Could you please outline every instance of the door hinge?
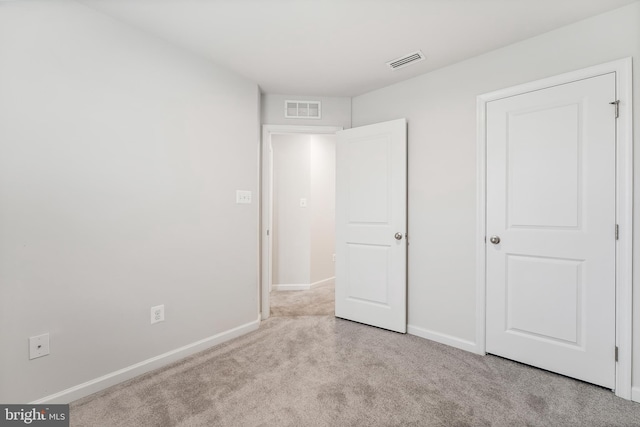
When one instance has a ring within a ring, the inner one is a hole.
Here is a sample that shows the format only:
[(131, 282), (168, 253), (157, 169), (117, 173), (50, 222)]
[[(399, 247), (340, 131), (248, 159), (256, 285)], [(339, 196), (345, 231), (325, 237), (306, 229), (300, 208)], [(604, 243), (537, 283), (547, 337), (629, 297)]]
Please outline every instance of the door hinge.
[(618, 362), (619, 349), (616, 345), (615, 350), (615, 362)]
[(266, 231), (266, 235), (269, 236), (270, 234), (270, 230), (267, 229)]
[(615, 239), (618, 240), (619, 240), (619, 226), (620, 225), (616, 224), (615, 229)]
[(615, 106), (615, 118), (617, 119), (619, 116), (619, 105), (620, 101), (618, 100), (608, 103)]

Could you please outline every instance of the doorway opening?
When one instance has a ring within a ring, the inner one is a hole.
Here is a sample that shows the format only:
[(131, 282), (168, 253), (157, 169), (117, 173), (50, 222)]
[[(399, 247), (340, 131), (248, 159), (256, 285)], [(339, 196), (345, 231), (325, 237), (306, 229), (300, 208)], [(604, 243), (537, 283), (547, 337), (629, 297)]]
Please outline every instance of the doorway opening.
[(323, 312), (334, 309), (333, 287), (335, 275), (335, 133), (343, 128), (318, 126), (284, 126), (264, 125), (263, 129), (262, 152), (262, 219), (261, 312), (263, 321), (273, 314), (280, 315), (312, 314), (319, 310)]

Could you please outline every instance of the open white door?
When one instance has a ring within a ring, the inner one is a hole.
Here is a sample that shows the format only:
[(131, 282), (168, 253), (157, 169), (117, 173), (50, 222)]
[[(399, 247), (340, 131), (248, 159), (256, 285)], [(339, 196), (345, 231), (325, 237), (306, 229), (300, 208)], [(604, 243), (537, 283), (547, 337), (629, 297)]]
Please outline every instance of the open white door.
[(337, 132), (336, 159), (336, 265), (335, 312), (338, 317), (399, 332), (405, 333), (407, 324), (406, 307), (407, 203), (407, 148), (406, 119), (391, 121)]

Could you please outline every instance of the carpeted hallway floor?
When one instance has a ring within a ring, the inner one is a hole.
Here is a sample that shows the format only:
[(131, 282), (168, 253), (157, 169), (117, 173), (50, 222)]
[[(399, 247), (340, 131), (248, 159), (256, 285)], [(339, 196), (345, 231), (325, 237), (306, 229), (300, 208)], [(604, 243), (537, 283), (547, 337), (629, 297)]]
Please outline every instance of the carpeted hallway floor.
[(272, 291), (270, 295), (271, 316), (293, 316), (316, 315), (334, 315), (334, 303), (335, 283), (332, 281), (327, 283), (315, 286), (306, 291)]
[(496, 357), (476, 355), (413, 336), (399, 334), (335, 318), (331, 315), (280, 317), (274, 316), (262, 324), (259, 330), (183, 360), (166, 368), (144, 375), (71, 404), (71, 426), (78, 426), (358, 426), (640, 426), (640, 405), (615, 397), (611, 391)]

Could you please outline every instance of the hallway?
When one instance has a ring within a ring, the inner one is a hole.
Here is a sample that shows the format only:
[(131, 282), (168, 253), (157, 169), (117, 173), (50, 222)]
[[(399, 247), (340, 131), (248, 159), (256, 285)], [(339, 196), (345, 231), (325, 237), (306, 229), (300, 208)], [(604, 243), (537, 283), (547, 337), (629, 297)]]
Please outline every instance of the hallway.
[(315, 286), (309, 290), (297, 291), (271, 291), (271, 316), (278, 317), (311, 316), (325, 315), (334, 316), (335, 284), (332, 280), (331, 282)]

